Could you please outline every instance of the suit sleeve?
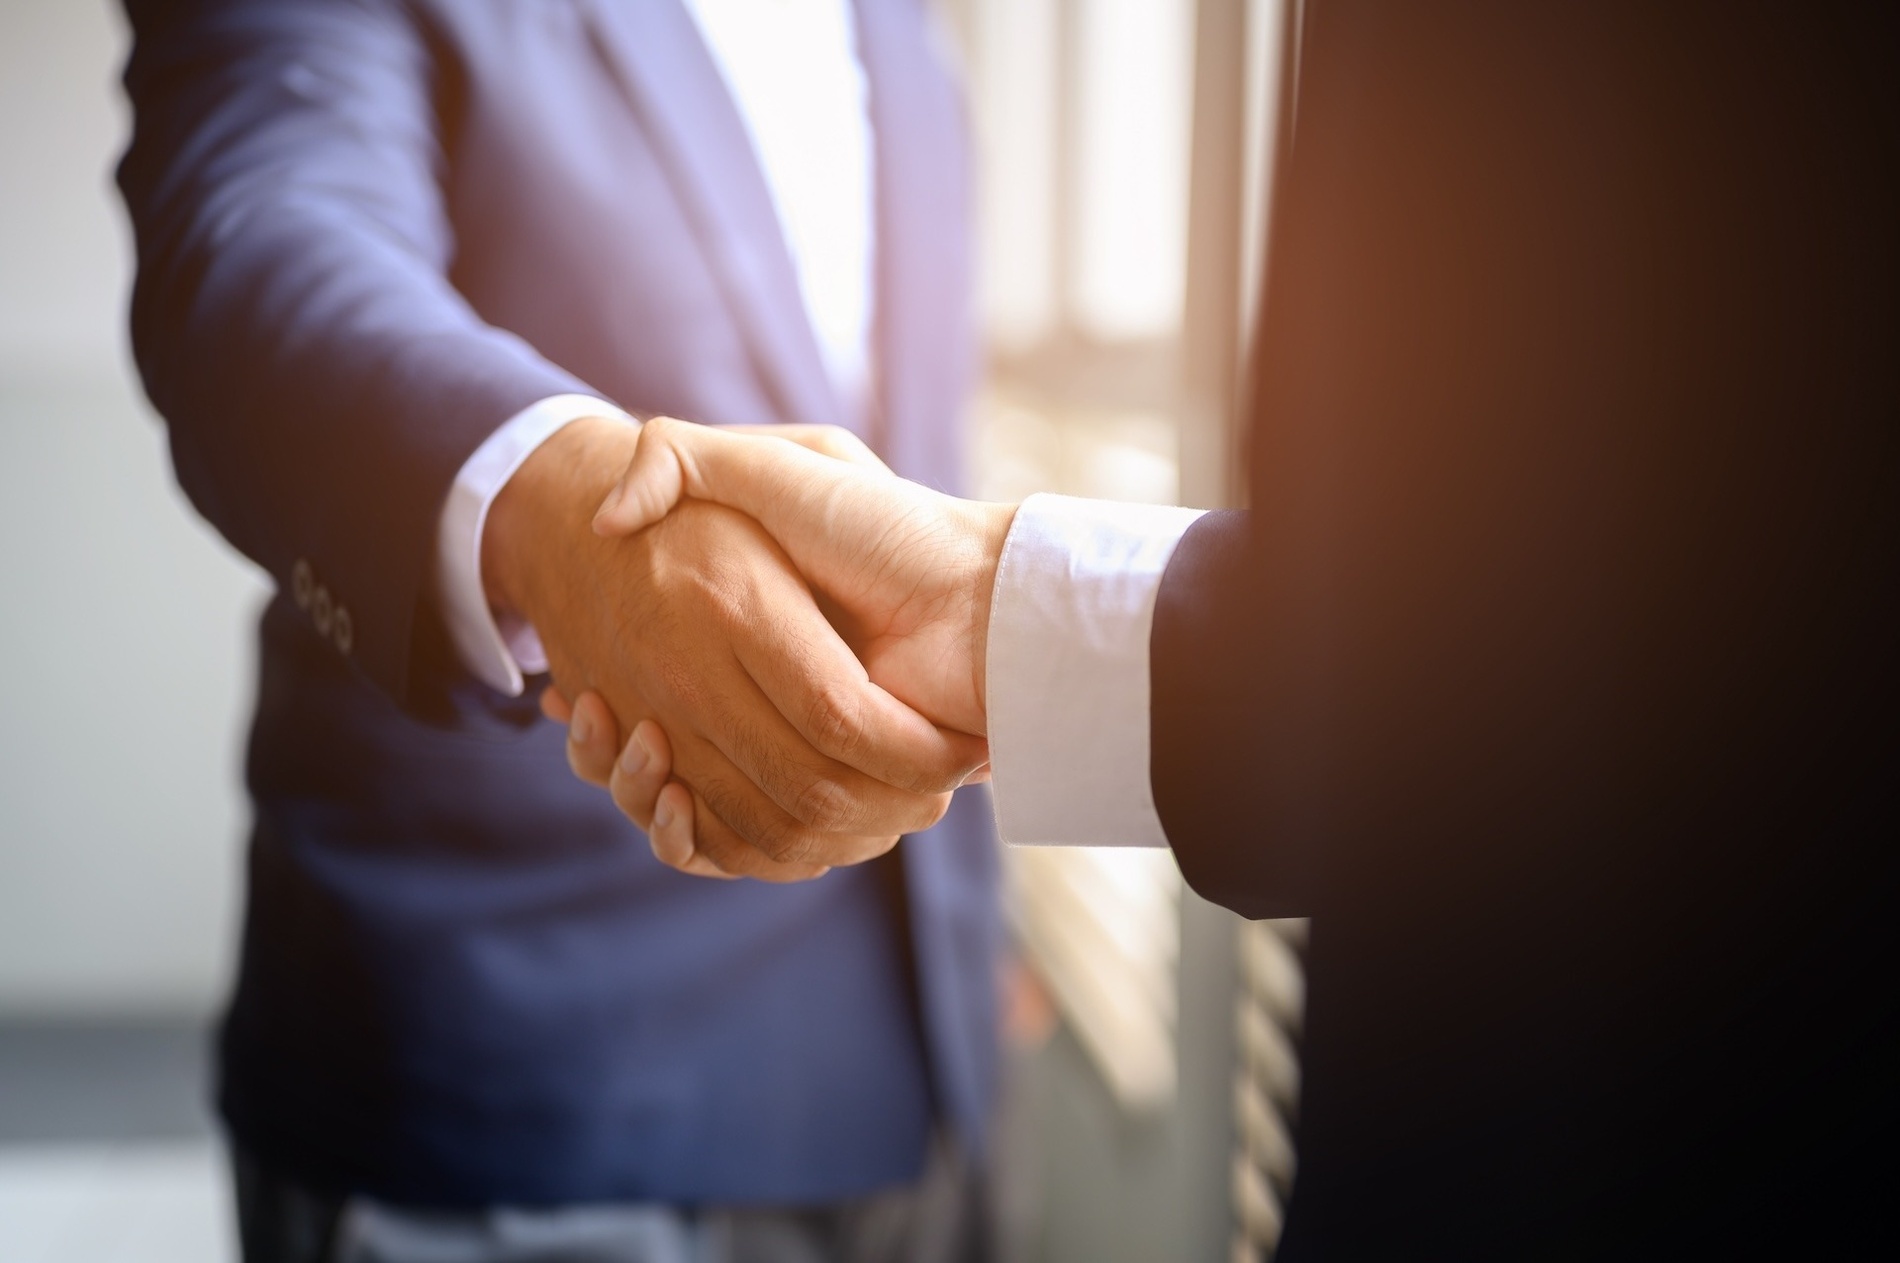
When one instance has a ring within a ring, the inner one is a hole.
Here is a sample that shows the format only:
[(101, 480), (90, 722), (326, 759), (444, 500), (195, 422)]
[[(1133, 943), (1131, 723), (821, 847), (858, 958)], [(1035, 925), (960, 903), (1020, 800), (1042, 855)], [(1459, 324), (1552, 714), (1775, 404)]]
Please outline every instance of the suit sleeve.
[(430, 598), (437, 521), (457, 469), (496, 427), (540, 398), (591, 391), (512, 335), (484, 324), (447, 279), (456, 244), (444, 206), (444, 103), (454, 98), (453, 72), (404, 6), (362, 0), (166, 3), (132, 0), (133, 51), (124, 76), (134, 115), (133, 139), (117, 173), (135, 233), (138, 268), (130, 312), (134, 352), (150, 398), (167, 423), (177, 478), (197, 508), (238, 548), (303, 598), (320, 587), (324, 609), (349, 610), (349, 634), (330, 637), (380, 687), (401, 701), (410, 691), (419, 613)]
[(1273, 754), (1275, 700), (1263, 631), (1269, 626), (1249, 513), (1217, 510), (1200, 517), (1184, 534), (1170, 558), (1156, 596), (1150, 642), (1150, 783), (1157, 814), (1186, 880), (1201, 895), (1254, 918), (1310, 915), (1310, 880), (1300, 871), (1301, 851), (1294, 840), (1269, 829), (1270, 800), (1299, 769)]
[[(1605, 10), (1584, 23), (1535, 7), (1385, 5), (1339, 0), (1308, 25), (1296, 138), (1275, 196), (1270, 273), (1254, 356), (1249, 511), (1208, 515), (1186, 532), (1162, 577), (1151, 638), (1151, 772), (1158, 815), (1191, 885), (1251, 916), (1316, 915), (1350, 904), (1368, 923), (1457, 910), (1627, 900), (1629, 890), (1708, 890), (1803, 834), (1775, 824), (1865, 793), (1870, 753), (1890, 748), (1896, 479), (1893, 265), (1892, 92), (1879, 41), (1769, 5), (1716, 23), (1688, 17), (1654, 25), (1648, 6)], [(1782, 75), (1768, 86), (1746, 68), (1773, 60)]]

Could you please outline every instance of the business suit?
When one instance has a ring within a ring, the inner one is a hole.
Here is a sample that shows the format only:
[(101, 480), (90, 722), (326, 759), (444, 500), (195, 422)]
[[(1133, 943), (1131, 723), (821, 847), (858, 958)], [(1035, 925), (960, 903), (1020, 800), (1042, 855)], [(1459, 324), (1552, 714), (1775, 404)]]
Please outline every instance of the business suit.
[[(876, 683), (937, 718), (987, 733), (999, 823), (1007, 842), (1169, 845), (1197, 891), (1246, 915), (1312, 917), (1296, 1172), (1283, 1259), (1890, 1258), (1900, 1112), (1900, 855), (1892, 791), (1900, 728), (1900, 46), (1895, 17), (1872, 6), (1336, 0), (1308, 5), (1279, 158), (1254, 383), (1250, 510), (1210, 514), (1037, 495), (1016, 506), (963, 503), (781, 445), (656, 422), (600, 523), (621, 534), (658, 522), (684, 494), (750, 512), (854, 621), (880, 627), (911, 611), (902, 647), (872, 666)], [(689, 828), (660, 826), (667, 854), (691, 856)]]
[[(241, 977), (225, 1030), (220, 1104), (238, 1142), (262, 1162), (313, 1186), (432, 1206), (646, 1199), (692, 1203), (828, 1201), (915, 1177), (938, 1121), (979, 1144), (992, 1074), (995, 865), (982, 802), (966, 798), (902, 862), (788, 891), (689, 883), (659, 868), (605, 798), (569, 776), (557, 731), (462, 673), (431, 605), (434, 522), (454, 473), (495, 426), (537, 400), (572, 392), (724, 423), (827, 422), (838, 414), (746, 134), (695, 31), (678, 4), (255, 3), (131, 4), (136, 43), (126, 77), (137, 124), (120, 176), (140, 248), (132, 333), (149, 394), (168, 422), (179, 480), (209, 520), (280, 583), (263, 623), (259, 702), (247, 776), (257, 811)], [(897, 469), (950, 486), (962, 473), (954, 413), (969, 376), (962, 135), (953, 89), (930, 51), (919, 5), (867, 0), (857, 10), (876, 138), (879, 386), (870, 437)]]
[(1894, 802), (1900, 406), (1896, 361), (1900, 142), (1894, 23), (1875, 6), (1411, 4), (1324, 0), (1309, 5), (1290, 151), (1283, 154), (1255, 376), (1249, 513), (1212, 513), (1187, 530), (1161, 581), (1151, 640), (1153, 793), (1168, 841), (1196, 890), (1249, 916), (1313, 917), (1299, 1162), (1282, 1259), (1881, 1257), (1894, 1249), (1892, 1137), (1900, 1120), (1900, 855)]

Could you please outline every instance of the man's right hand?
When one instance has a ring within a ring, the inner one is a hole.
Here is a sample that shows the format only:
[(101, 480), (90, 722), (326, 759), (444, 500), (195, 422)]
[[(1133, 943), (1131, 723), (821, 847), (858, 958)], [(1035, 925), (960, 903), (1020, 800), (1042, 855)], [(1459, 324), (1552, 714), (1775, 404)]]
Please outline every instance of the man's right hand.
[(628, 539), (602, 539), (589, 527), (594, 508), (628, 463), (638, 433), (621, 423), (590, 419), (571, 423), (536, 451), (498, 495), (483, 533), (483, 569), (492, 604), (525, 616), (544, 641), (558, 689), (571, 698), (591, 689), (602, 694), (624, 733), (655, 719), (669, 737), (672, 774), (692, 790), (697, 850), (727, 874), (786, 880), (815, 876), (828, 864), (869, 858), (941, 818), (950, 792), (987, 758), (982, 741), (937, 727), (869, 682), (864, 668), (827, 622), (802, 579), (756, 521), (716, 505), (690, 505)]

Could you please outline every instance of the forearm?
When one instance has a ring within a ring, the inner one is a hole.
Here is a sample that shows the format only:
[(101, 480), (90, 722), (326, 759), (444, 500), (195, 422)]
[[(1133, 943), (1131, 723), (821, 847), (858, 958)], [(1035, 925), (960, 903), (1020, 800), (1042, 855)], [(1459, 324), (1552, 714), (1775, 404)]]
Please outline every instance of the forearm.
[(513, 337), (482, 322), (445, 278), (454, 244), (440, 204), (428, 54), (396, 6), (292, 3), (267, 7), (134, 5), (136, 47), (125, 79), (135, 110), (135, 136), (119, 174), (138, 243), (139, 268), (132, 309), (133, 343), (149, 394), (168, 422), (178, 479), (203, 514), (287, 588), (300, 563), (355, 612), (354, 659), (399, 699), (408, 689), (413, 616), (430, 593), (436, 518), (456, 470), (496, 425), (537, 398), (585, 388)]

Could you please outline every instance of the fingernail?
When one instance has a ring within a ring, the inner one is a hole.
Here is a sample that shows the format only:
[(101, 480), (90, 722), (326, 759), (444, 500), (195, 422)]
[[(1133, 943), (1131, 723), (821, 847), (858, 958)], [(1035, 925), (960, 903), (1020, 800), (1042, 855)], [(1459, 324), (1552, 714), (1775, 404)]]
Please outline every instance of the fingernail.
[(652, 822), (652, 830), (656, 833), (670, 827), (674, 819), (674, 814), (665, 796), (662, 796), (656, 804)]
[(628, 776), (637, 776), (652, 762), (652, 752), (648, 746), (642, 728), (636, 728), (632, 739), (623, 751), (621, 759), (621, 771)]
[(577, 705), (573, 710), (570, 723), (569, 739), (573, 743), (582, 747), (590, 745), (595, 734), (591, 713), (591, 706)]

